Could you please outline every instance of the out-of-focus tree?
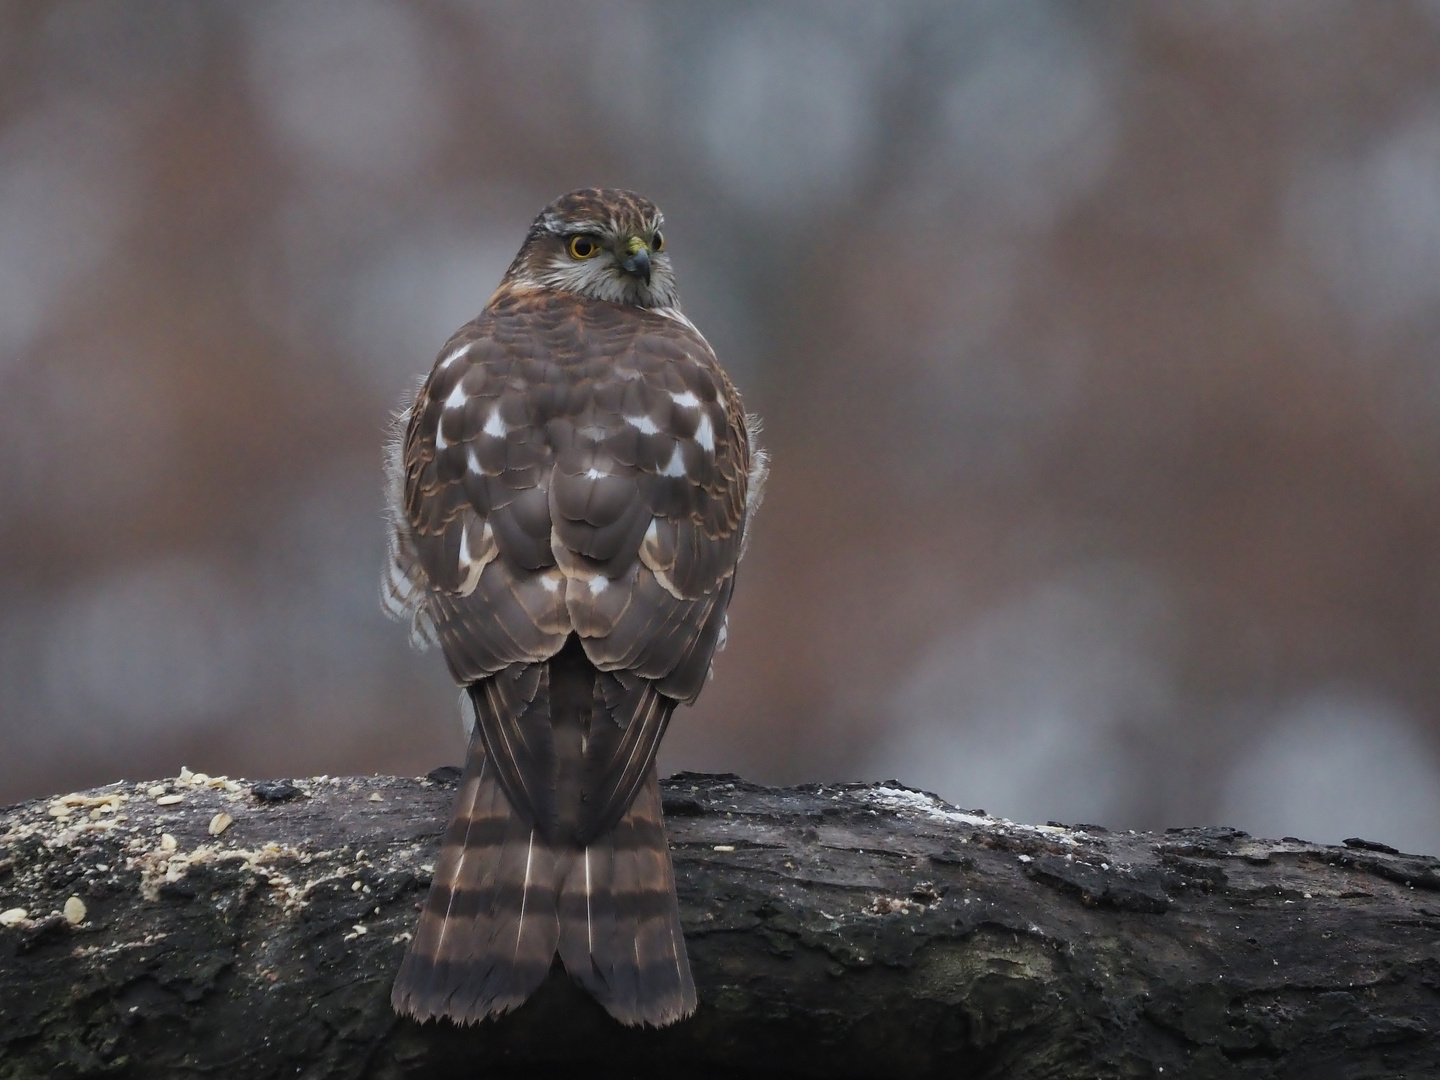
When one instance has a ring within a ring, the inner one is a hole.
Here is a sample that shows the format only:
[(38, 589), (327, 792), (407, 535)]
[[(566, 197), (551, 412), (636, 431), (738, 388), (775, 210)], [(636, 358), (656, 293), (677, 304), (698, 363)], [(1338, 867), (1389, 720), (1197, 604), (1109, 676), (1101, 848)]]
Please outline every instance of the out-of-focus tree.
[(0, 18), (0, 801), (191, 764), (213, 773), (418, 772), (459, 755), (455, 703), (437, 657), (414, 657), (374, 603), (382, 546), (379, 456), (388, 414), (452, 329), (478, 312), (538, 206), (566, 188), (604, 183), (642, 189), (666, 208), (685, 302), (766, 422), (775, 476), (733, 606), (731, 643), (697, 708), (677, 718), (662, 764), (733, 769), (767, 781), (893, 773), (994, 813), (1154, 826), (1214, 819), (1327, 841), (1362, 832), (1397, 845), (1440, 850), (1440, 173), (1440, 8), (1428, 2), (822, 4), (85, 2), (12, 4)]

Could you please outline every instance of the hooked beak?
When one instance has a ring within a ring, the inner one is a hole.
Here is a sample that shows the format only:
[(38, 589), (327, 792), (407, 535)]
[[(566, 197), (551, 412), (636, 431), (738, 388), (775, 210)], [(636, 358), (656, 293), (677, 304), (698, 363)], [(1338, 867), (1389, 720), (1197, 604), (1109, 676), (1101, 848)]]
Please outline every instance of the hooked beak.
[(628, 273), (641, 277), (647, 285), (651, 282), (651, 261), (648, 249), (644, 243), (637, 237), (632, 237), (625, 246), (629, 256), (620, 262), (621, 268)]

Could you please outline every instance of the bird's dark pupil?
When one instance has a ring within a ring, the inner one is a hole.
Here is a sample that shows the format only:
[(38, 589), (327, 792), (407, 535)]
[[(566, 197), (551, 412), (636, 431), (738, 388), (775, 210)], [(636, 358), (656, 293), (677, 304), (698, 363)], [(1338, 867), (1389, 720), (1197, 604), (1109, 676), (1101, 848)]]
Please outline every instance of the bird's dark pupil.
[(583, 256), (590, 254), (592, 247), (591, 243), (587, 240), (581, 239), (575, 240), (574, 248), (577, 254)]

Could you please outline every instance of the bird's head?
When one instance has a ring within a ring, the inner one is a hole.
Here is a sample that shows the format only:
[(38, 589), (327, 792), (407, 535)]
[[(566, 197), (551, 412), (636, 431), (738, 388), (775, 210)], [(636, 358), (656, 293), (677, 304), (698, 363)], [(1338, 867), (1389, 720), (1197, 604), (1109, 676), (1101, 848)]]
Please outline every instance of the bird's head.
[(600, 300), (650, 308), (678, 306), (678, 296), (663, 233), (663, 215), (651, 200), (622, 189), (580, 189), (558, 198), (538, 214), (502, 283), (501, 292), (546, 289), (565, 291)]

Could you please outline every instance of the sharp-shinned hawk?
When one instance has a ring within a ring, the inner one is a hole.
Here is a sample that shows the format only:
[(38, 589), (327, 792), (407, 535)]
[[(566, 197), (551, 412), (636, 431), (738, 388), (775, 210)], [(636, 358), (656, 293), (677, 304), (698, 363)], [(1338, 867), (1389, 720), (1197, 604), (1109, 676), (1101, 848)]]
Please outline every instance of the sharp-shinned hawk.
[(676, 704), (696, 699), (726, 634), (726, 611), (766, 473), (766, 456), (755, 444), (756, 426), (705, 339), (680, 310), (659, 211), (649, 200), (621, 190), (577, 190), (541, 211), (484, 312), (454, 334), (398, 424), (388, 463), (391, 534), (384, 606), (409, 623), (417, 645), (440, 644), (450, 672), (464, 688), (475, 719), (467, 761), (427, 899), (391, 996), (397, 1012), (469, 1023), (516, 1008), (541, 984), (558, 954), (567, 972), (623, 1023), (664, 1025), (692, 1013), (696, 999), (681, 929), (655, 766), (657, 748)]

